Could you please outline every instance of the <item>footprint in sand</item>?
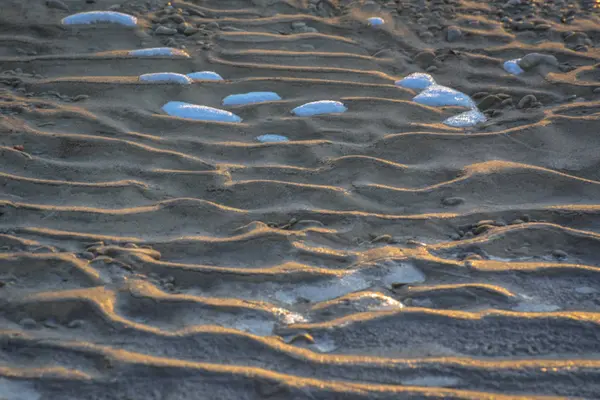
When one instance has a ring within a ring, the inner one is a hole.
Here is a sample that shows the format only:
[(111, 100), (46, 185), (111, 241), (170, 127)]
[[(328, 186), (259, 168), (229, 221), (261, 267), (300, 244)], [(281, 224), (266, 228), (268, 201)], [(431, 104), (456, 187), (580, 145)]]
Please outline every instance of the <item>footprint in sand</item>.
[(137, 26), (137, 18), (131, 15), (112, 11), (92, 11), (90, 12), (84, 12), (71, 15), (65, 18), (61, 21), (63, 25), (76, 25), (100, 23), (112, 23), (127, 26)]
[(181, 118), (205, 121), (232, 122), (240, 122), (243, 120), (238, 116), (228, 111), (227, 111), (206, 106), (176, 101), (172, 101), (165, 104), (162, 108), (168, 115)]

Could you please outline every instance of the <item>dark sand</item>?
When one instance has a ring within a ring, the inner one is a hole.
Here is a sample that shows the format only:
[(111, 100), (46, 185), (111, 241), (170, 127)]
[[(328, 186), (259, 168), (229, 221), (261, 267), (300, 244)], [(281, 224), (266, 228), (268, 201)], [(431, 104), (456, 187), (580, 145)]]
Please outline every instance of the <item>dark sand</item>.
[[(13, 400), (152, 399), (425, 399), (600, 398), (600, 63), (600, 25), (593, 1), (337, 0), (195, 0), (174, 2), (170, 9), (165, 1), (1, 0), (0, 23), (0, 398)], [(431, 108), (410, 101), (416, 93), (393, 84), (410, 73), (429, 71), (438, 82), (473, 96), (489, 121), (466, 130), (444, 126), (441, 121), (463, 110), (457, 107)], [(252, 91), (276, 91), (282, 101), (226, 108), (244, 118), (239, 124), (191, 121), (167, 116), (160, 108), (170, 100), (220, 107), (224, 96)], [(136, 29), (107, 24), (63, 27), (60, 19), (77, 12), (110, 9), (138, 16)], [(186, 72), (216, 70), (226, 81), (186, 85), (140, 83), (137, 76), (151, 72)], [(340, 100), (349, 108), (344, 114), (299, 118), (290, 109), (314, 100)], [(556, 56), (557, 63), (541, 64), (516, 77), (503, 71), (502, 63), (535, 52)], [(126, 51), (161, 46), (185, 48), (191, 58), (131, 58)], [(254, 138), (264, 134), (286, 135), (291, 142), (262, 144)], [(155, 35), (157, 25), (188, 30), (187, 34)], [(368, 27), (367, 17), (384, 17), (382, 28)]]

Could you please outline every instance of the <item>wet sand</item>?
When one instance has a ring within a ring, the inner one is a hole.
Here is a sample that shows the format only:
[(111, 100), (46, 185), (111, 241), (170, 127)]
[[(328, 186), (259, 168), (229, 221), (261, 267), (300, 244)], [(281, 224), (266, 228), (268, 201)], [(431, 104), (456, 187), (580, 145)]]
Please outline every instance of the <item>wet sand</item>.
[[(468, 399), (597, 398), (600, 391), (600, 123), (599, 20), (594, 1), (473, 1), (217, 0), (163, 1), (3, 0), (0, 25), (0, 397), (12, 400), (73, 399)], [(394, 83), (414, 72), (429, 72), (436, 82), (470, 95), (488, 121), (462, 129), (441, 123), (466, 109), (459, 107), (433, 107), (413, 102), (416, 92)], [(167, 115), (161, 107), (172, 100), (227, 110), (243, 119), (237, 123), (197, 121)], [(111, 10), (138, 17), (135, 28), (113, 24), (61, 25), (62, 19), (77, 12)], [(225, 79), (187, 84), (140, 82), (139, 75), (160, 72), (186, 74), (213, 70)], [(290, 110), (318, 99), (340, 101), (348, 110), (343, 113), (300, 117)], [(556, 57), (514, 76), (503, 69), (503, 63), (535, 52)], [(223, 107), (227, 95), (274, 91), (282, 100)], [(188, 54), (141, 57), (129, 55), (131, 50), (171, 46)], [(289, 141), (261, 144), (260, 135), (283, 135)], [(369, 26), (370, 17), (383, 17), (384, 25)]]

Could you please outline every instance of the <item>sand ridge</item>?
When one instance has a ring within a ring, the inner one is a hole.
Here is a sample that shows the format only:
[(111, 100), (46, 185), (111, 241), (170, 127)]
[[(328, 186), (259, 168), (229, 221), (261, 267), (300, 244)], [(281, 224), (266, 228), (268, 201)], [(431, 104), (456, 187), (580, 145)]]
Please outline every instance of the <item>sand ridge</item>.
[[(211, 0), (163, 1), (4, 0), (0, 23), (0, 398), (20, 399), (470, 399), (597, 398), (599, 384), (600, 202), (598, 38), (600, 27), (596, 2), (581, 0), (530, 1), (406, 0)], [(473, 107), (437, 107), (412, 100), (419, 92), (396, 83), (413, 73), (429, 73), (436, 83), (465, 94), (486, 118), (472, 127), (447, 126), (442, 122)], [(222, 111), (230, 121), (200, 121), (165, 112), (165, 104), (205, 106), (194, 117)], [(66, 24), (76, 13), (107, 10), (127, 24)], [(315, 115), (291, 111), (320, 100), (334, 113)], [(521, 59), (522, 70), (504, 67), (506, 61)]]

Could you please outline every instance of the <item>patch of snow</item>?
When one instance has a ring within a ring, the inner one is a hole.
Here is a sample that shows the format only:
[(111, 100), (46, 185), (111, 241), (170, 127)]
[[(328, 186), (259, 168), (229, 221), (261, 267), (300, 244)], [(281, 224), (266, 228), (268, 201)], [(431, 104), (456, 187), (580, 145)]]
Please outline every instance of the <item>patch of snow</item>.
[(509, 73), (514, 75), (518, 75), (524, 72), (524, 71), (518, 64), (521, 59), (519, 57), (518, 59), (514, 59), (504, 62), (503, 66), (505, 71)]
[(319, 101), (311, 102), (295, 108), (292, 111), (295, 115), (300, 116), (310, 116), (326, 114), (337, 113), (342, 113), (348, 110), (344, 105), (344, 104), (338, 101), (324, 100)]
[(194, 81), (187, 76), (182, 74), (177, 73), (165, 72), (158, 73), (152, 73), (144, 74), (139, 77), (140, 81), (151, 82), (171, 82), (181, 84), (190, 84)]
[(450, 117), (443, 121), (444, 124), (449, 126), (456, 127), (468, 127), (473, 126), (480, 123), (486, 122), (487, 120), (486, 116), (477, 109), (476, 108), (469, 111)]
[(224, 106), (242, 105), (249, 104), (272, 101), (277, 101), (282, 99), (277, 93), (271, 92), (251, 92), (247, 93), (230, 95), (224, 98), (223, 103)]
[(433, 78), (430, 74), (422, 73), (412, 73), (404, 78), (395, 82), (395, 85), (410, 89), (417, 90), (423, 90), (431, 86), (437, 84)]
[(112, 11), (92, 11), (90, 12), (84, 12), (71, 15), (62, 19), (62, 24), (65, 25), (93, 24), (94, 23), (111, 23), (120, 24), (126, 26), (137, 26), (137, 18), (131, 15)]
[(188, 77), (194, 80), (212, 80), (216, 81), (219, 80), (223, 80), (223, 78), (218, 73), (211, 71), (199, 71), (201, 72), (196, 72), (187, 74)]
[(413, 98), (413, 101), (425, 105), (434, 107), (451, 106), (460, 106), (468, 108), (474, 108), (475, 104), (469, 96), (463, 93), (445, 86), (435, 84), (428, 87), (422, 92)]
[(164, 47), (157, 48), (152, 48), (133, 50), (129, 52), (130, 56), (144, 57), (167, 56), (175, 56), (188, 58), (190, 57), (188, 53), (182, 50), (174, 48)]
[(286, 137), (281, 135), (273, 134), (263, 134), (265, 135), (258, 136), (256, 139), (261, 142), (267, 143), (276, 142), (286, 142), (290, 140)]
[(379, 17), (372, 17), (367, 20), (370, 26), (379, 26), (384, 24), (385, 23), (384, 19), (383, 19)]
[(206, 121), (233, 122), (241, 122), (242, 120), (240, 117), (228, 111), (205, 106), (176, 101), (172, 101), (165, 104), (162, 108), (169, 115), (182, 118)]

